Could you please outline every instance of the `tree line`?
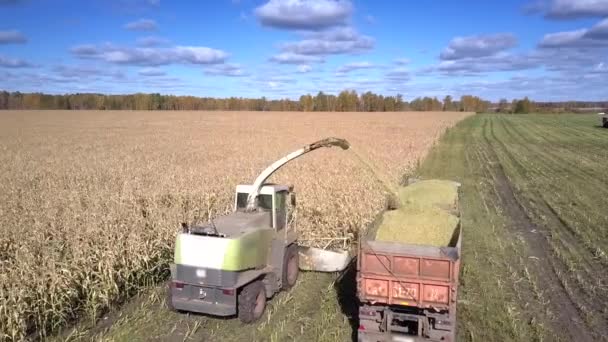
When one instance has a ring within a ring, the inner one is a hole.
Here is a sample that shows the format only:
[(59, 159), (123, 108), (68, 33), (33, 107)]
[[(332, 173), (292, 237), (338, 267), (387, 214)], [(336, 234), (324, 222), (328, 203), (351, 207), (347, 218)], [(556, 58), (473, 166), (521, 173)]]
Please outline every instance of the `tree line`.
[(102, 94), (84, 93), (57, 95), (0, 91), (0, 109), (31, 109), (54, 110), (205, 110), (256, 111), (334, 111), (338, 112), (357, 111), (372, 112), (395, 111), (467, 111), (484, 112), (488, 110), (491, 103), (475, 96), (468, 95), (462, 96), (459, 100), (455, 100), (450, 96), (446, 96), (442, 101), (434, 97), (420, 97), (408, 102), (403, 99), (402, 95), (390, 96), (385, 96), (368, 91), (360, 94), (353, 90), (344, 90), (337, 95), (327, 94), (321, 91), (314, 95), (309, 94), (303, 95), (297, 100), (286, 99), (248, 98), (234, 97), (222, 98), (164, 95), (156, 93), (150, 94), (106, 95)]
[(372, 112), (395, 111), (452, 111), (514, 113), (550, 113), (608, 111), (608, 101), (587, 102), (583, 101), (555, 102), (535, 102), (527, 98), (511, 100), (502, 99), (495, 104), (476, 96), (466, 95), (456, 99), (449, 95), (440, 100), (435, 97), (418, 97), (408, 102), (403, 99), (402, 95), (385, 96), (368, 91), (360, 94), (353, 90), (344, 90), (337, 95), (327, 94), (321, 91), (314, 95), (308, 94), (300, 96), (298, 100), (286, 99), (248, 98), (236, 97), (222, 98), (164, 95), (156, 93), (148, 94), (141, 93), (124, 95), (111, 95), (84, 93), (57, 95), (0, 91), (0, 109), (85, 110), (219, 110), (242, 111), (333, 111), (338, 112), (357, 111)]
[(510, 102), (506, 99), (502, 99), (490, 108), (490, 112), (519, 114), (534, 113), (583, 113), (608, 112), (608, 101), (575, 101), (553, 102), (536, 102), (531, 100), (527, 97), (520, 99), (515, 99)]

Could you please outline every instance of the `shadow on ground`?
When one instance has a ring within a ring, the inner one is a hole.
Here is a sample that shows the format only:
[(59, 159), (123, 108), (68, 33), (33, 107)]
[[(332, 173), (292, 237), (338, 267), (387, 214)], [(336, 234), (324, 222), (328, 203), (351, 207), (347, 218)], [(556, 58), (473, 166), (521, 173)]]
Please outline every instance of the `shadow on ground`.
[(334, 286), (337, 294), (341, 312), (348, 318), (351, 329), (351, 337), (352, 341), (357, 341), (357, 332), (359, 324), (358, 314), (359, 302), (357, 297), (356, 278), (356, 257), (349, 265), (345, 271), (336, 280)]

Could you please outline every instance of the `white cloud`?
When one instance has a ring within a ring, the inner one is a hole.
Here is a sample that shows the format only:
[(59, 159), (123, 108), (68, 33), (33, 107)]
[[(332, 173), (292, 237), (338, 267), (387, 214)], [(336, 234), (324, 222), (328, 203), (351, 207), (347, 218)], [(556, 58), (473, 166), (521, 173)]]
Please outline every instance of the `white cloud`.
[(124, 28), (128, 30), (139, 31), (153, 31), (158, 29), (158, 25), (157, 24), (154, 20), (148, 19), (141, 19), (131, 22), (130, 22), (124, 25)]
[(125, 78), (125, 74), (121, 71), (105, 68), (99, 68), (95, 66), (87, 65), (58, 65), (52, 68), (52, 70), (57, 78), (56, 80), (64, 80), (64, 81), (85, 79), (94, 78), (111, 78), (116, 80)]
[(588, 30), (585, 34), (585, 38), (595, 39), (608, 40), (608, 18), (606, 18), (595, 25)]
[(581, 30), (568, 31), (546, 34), (543, 38), (539, 44), (539, 46), (547, 48), (554, 47), (563, 47), (580, 46), (587, 31), (586, 29), (579, 29)]
[(300, 73), (307, 73), (312, 71), (312, 67), (309, 65), (303, 64), (305, 65), (298, 65), (297, 70)]
[(261, 6), (256, 8), (254, 12), (262, 24), (262, 25), (285, 29), (299, 29), (316, 30), (344, 24), (350, 16), (352, 12), (352, 5), (350, 1), (344, 0), (271, 0)]
[(385, 78), (390, 81), (397, 82), (402, 82), (410, 80), (410, 74), (408, 70), (402, 67), (400, 67), (392, 70), (386, 73)]
[(398, 65), (407, 65), (411, 63), (411, 60), (407, 58), (396, 58), (398, 59), (394, 59), (394, 63)]
[(537, 49), (523, 53), (517, 53), (501, 52), (494, 55), (482, 57), (469, 57), (456, 60), (443, 60), (436, 66), (420, 69), (416, 74), (428, 75), (436, 72), (448, 76), (478, 76), (490, 73), (519, 71), (537, 69), (544, 69), (548, 75), (566, 75), (570, 77), (577, 78), (585, 74), (595, 74), (599, 72), (595, 66), (605, 61), (608, 50), (608, 44), (604, 41), (595, 41), (591, 44), (589, 39), (584, 38), (586, 31), (567, 31), (546, 36)]
[(368, 69), (376, 67), (375, 65), (369, 62), (365, 61), (361, 62), (355, 62), (346, 64), (342, 66), (337, 69), (337, 73), (344, 74), (342, 73), (347, 73), (352, 71), (364, 69)]
[(240, 77), (248, 75), (244, 72), (239, 64), (220, 64), (213, 66), (209, 67), (205, 70), (205, 74), (210, 75), (217, 76)]
[(435, 71), (451, 75), (470, 75), (484, 73), (506, 71), (513, 71), (530, 69), (540, 67), (541, 63), (538, 59), (528, 55), (516, 55), (505, 53), (496, 55), (483, 57), (472, 57), (455, 60), (445, 60), (440, 62)]
[(288, 52), (286, 52), (274, 56), (269, 59), (272, 61), (281, 64), (298, 64), (315, 63), (319, 63), (324, 61), (323, 57), (305, 55)]
[(444, 49), (440, 56), (441, 60), (455, 60), (472, 57), (484, 57), (494, 55), (499, 52), (512, 48), (517, 45), (517, 39), (511, 33), (500, 33), (496, 34), (461, 37), (456, 37), (449, 43), (448, 47)]
[(145, 68), (138, 71), (138, 74), (142, 76), (148, 76), (152, 77), (165, 76), (166, 74), (167, 73), (162, 70), (157, 68)]
[(13, 68), (18, 68), (31, 67), (32, 65), (28, 62), (22, 59), (17, 58), (13, 58), (0, 55), (0, 67)]
[[(279, 45), (281, 53), (272, 57), (270, 61), (287, 64), (307, 64), (323, 61), (323, 57), (338, 54), (358, 54), (370, 51), (374, 48), (375, 42), (373, 38), (359, 33), (348, 23), (353, 11), (353, 6), (350, 0), (271, 0), (256, 9), (256, 15), (264, 25), (297, 30), (300, 40), (284, 42)], [(313, 60), (312, 56), (319, 56)]]
[(165, 45), (171, 42), (167, 39), (161, 37), (153, 36), (145, 36), (147, 37), (142, 37), (137, 39), (137, 45), (145, 47), (152, 47), (156, 46)]
[(88, 59), (99, 59), (110, 63), (132, 65), (157, 66), (171, 64), (221, 64), (228, 58), (228, 54), (224, 51), (206, 47), (192, 46), (178, 46), (166, 48), (146, 48), (120, 47), (109, 44), (98, 46), (86, 44), (74, 47), (70, 51), (78, 57)]
[(583, 47), (590, 48), (605, 48), (608, 44), (608, 19), (604, 19), (590, 28), (586, 28), (570, 31), (557, 32), (545, 35), (539, 44), (540, 47), (545, 48)]
[(9, 30), (7, 31), (0, 31), (0, 44), (22, 43), (23, 43), (27, 42), (27, 38), (20, 32), (16, 30)]
[(84, 76), (89, 77), (87, 76), (95, 75), (99, 74), (100, 70), (93, 66), (82, 66), (62, 65), (58, 65), (52, 68), (54, 73), (61, 77), (68, 78), (78, 78)]
[(340, 28), (306, 35), (304, 40), (293, 42), (283, 43), (280, 48), (285, 52), (289, 52), (302, 55), (319, 55), (342, 54), (353, 54), (365, 52), (370, 50), (374, 47), (375, 41), (370, 36), (361, 35), (355, 30), (351, 28)]
[(79, 57), (85, 57), (98, 55), (100, 53), (98, 48), (96, 45), (90, 44), (83, 44), (71, 48), (70, 50), (71, 52)]
[(608, 1), (604, 0), (553, 0), (550, 4), (546, 14), (547, 17), (557, 19), (568, 19), (586, 17), (603, 17), (608, 16)]
[[(602, 78), (594, 77), (589, 77), (551, 76), (543, 76), (539, 77), (522, 75), (524, 76), (513, 76), (503, 80), (485, 80), (466, 82), (461, 83), (450, 89), (450, 92), (458, 96), (461, 95), (474, 93), (485, 98), (496, 100), (500, 98), (510, 98), (527, 96), (531, 97), (535, 100), (546, 101), (558, 101), (571, 100), (575, 98), (578, 100), (604, 100), (608, 94), (605, 87), (602, 87)], [(582, 78), (586, 81), (581, 82)]]

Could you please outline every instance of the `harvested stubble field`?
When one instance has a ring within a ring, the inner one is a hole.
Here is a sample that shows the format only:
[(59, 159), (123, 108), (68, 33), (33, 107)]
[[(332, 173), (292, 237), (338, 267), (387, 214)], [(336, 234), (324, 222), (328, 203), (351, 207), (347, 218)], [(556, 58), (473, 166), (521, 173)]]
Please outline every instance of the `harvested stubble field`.
[[(27, 336), (34, 338), (52, 334), (79, 316), (94, 320), (110, 306), (165, 278), (172, 255), (173, 240), (180, 223), (217, 216), (231, 210), (234, 185), (249, 182), (268, 164), (306, 143), (328, 136), (347, 138), (358, 152), (386, 174), (395, 185), (416, 166), (443, 131), (465, 117), (468, 113), (325, 113), (251, 112), (150, 112), (8, 111), (0, 114), (0, 340), (20, 340)], [(353, 240), (359, 229), (369, 223), (384, 204), (385, 192), (372, 172), (361, 165), (351, 153), (333, 149), (319, 151), (293, 162), (273, 176), (272, 181), (294, 185), (298, 196), (298, 227), (302, 241), (315, 246)]]
[(608, 166), (608, 131), (600, 127), (597, 115), (491, 115), (472, 115), (447, 132), (418, 170), (423, 177), (454, 179), (462, 183), (463, 265), (461, 272), (458, 313), (459, 340), (474, 341), (608, 341), (608, 215), (608, 184), (605, 179)]

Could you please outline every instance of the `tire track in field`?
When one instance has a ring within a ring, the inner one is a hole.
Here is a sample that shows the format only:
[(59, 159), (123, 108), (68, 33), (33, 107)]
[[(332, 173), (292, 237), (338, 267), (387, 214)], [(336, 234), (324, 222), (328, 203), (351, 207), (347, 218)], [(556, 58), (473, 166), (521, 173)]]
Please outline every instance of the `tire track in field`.
[[(585, 122), (577, 125), (568, 125), (563, 123), (558, 125), (562, 133), (566, 136), (579, 140), (581, 146), (585, 148), (585, 150), (594, 150), (595, 153), (608, 157), (608, 152), (606, 149), (598, 148), (598, 144), (603, 145), (607, 143), (605, 130), (600, 129), (601, 127), (590, 124), (587, 121), (579, 120)], [(581, 139), (581, 135), (585, 137), (585, 139)]]
[[(479, 193), (479, 198), (483, 204), (488, 218), (492, 219), (496, 213), (500, 213), (499, 216), (509, 219), (504, 211), (500, 201), (500, 192), (492, 170), (494, 162), (491, 158), (484, 145), (483, 139), (477, 138), (471, 147), (466, 153), (467, 161), (472, 160), (473, 162), (470, 167), (481, 174), (483, 181), (475, 185)], [(536, 293), (532, 281), (522, 281), (521, 273), (526, 266), (523, 262), (524, 258), (517, 258), (518, 253), (514, 252), (513, 256), (513, 260), (505, 260), (505, 267), (509, 269), (510, 279), (510, 286), (515, 298), (520, 304), (519, 312), (522, 318), (526, 321), (532, 322), (537, 321), (543, 317), (542, 309), (544, 302)], [(487, 129), (488, 120), (483, 120), (480, 127), (482, 135)], [(518, 263), (515, 267), (516, 271), (510, 266), (511, 261)], [(536, 339), (542, 339), (542, 332), (541, 335), (537, 335)], [(517, 236), (511, 232), (507, 232), (508, 235)], [(541, 319), (540, 322), (549, 322), (545, 319)], [(514, 244), (514, 243), (508, 241), (507, 245)], [(529, 306), (535, 310), (526, 309)], [(538, 334), (538, 330), (532, 329)], [(483, 188), (487, 188), (484, 192)]]
[[(573, 239), (572, 243), (582, 247), (580, 250), (585, 250), (592, 254), (597, 250), (597, 246), (592, 243), (590, 244), (585, 241), (580, 241), (590, 238), (583, 235), (568, 223), (565, 219), (561, 217), (556, 208), (547, 197), (548, 193), (556, 195), (563, 191), (563, 186), (571, 183), (571, 180), (565, 179), (564, 183), (556, 181), (557, 177), (549, 178), (546, 172), (542, 172), (534, 170), (534, 172), (542, 178), (549, 191), (539, 191), (535, 189), (535, 194), (543, 201), (546, 208), (545, 212), (550, 211), (548, 214), (556, 216), (570, 238)], [(545, 150), (537, 148), (535, 143), (514, 127), (517, 134), (526, 144), (526, 148), (535, 152), (536, 158), (545, 169), (554, 170), (558, 169), (563, 174), (571, 175), (573, 170), (578, 170), (574, 174), (575, 176), (579, 174), (581, 170), (574, 164), (569, 162), (565, 159), (559, 157), (564, 154), (555, 153), (548, 153)], [(591, 173), (587, 172), (587, 177), (579, 177), (583, 184), (577, 183), (577, 186), (584, 186), (593, 181), (594, 185), (586, 187), (585, 193), (596, 193), (600, 191), (608, 197), (608, 189), (605, 185), (605, 182), (601, 181), (603, 177), (603, 173)], [(502, 141), (498, 140), (503, 149), (510, 159), (514, 161), (517, 166), (521, 176), (529, 174), (529, 168), (525, 168), (510, 151)], [(501, 120), (502, 127), (511, 139), (517, 139), (514, 134), (505, 122), (507, 120)], [(584, 217), (586, 212), (582, 209), (577, 207), (570, 207), (569, 210), (578, 214), (579, 216)], [(587, 260), (593, 267), (594, 263), (590, 261), (593, 257), (587, 256)], [(555, 143), (544, 138), (550, 145)], [(569, 167), (562, 167), (565, 163)], [(525, 158), (521, 155), (518, 155), (519, 158)], [(601, 169), (599, 166), (595, 169)], [(535, 130), (532, 134), (536, 134)], [(563, 148), (569, 152), (570, 150)], [(584, 246), (580, 246), (581, 242)]]
[[(587, 315), (588, 323), (602, 331), (601, 335), (606, 336), (608, 324), (608, 312), (606, 312), (608, 293), (608, 277), (602, 264), (602, 260), (597, 260), (593, 256), (592, 246), (581, 240), (579, 235), (560, 214), (559, 209), (554, 206), (545, 194), (534, 190), (535, 195), (541, 202), (535, 201), (536, 211), (532, 210), (531, 215), (538, 217), (542, 217), (545, 222), (541, 224), (546, 227), (547, 240), (552, 247), (555, 242), (562, 247), (556, 246), (552, 249), (558, 259), (553, 262), (561, 261), (568, 271), (564, 272), (558, 268), (559, 277), (566, 277), (578, 284), (577, 289), (570, 289), (572, 295), (578, 299), (577, 304)], [(557, 158), (552, 164), (550, 159), (541, 158), (543, 162), (549, 169), (559, 163), (561, 159)], [(508, 158), (514, 159), (515, 157), (505, 150)], [(563, 253), (571, 257), (563, 260)], [(556, 194), (564, 189), (555, 188)], [(570, 287), (570, 283), (563, 286)], [(520, 136), (525, 136), (520, 132)], [(506, 145), (501, 145), (506, 149)]]
[[(170, 311), (164, 299), (164, 286), (153, 289), (153, 295), (157, 300), (146, 304), (147, 296), (135, 298), (111, 315), (107, 316), (93, 327), (70, 339), (62, 335), (55, 341), (129, 341), (133, 340), (167, 342), (204, 341), (309, 341), (319, 340), (318, 329), (323, 329), (323, 332), (345, 337), (338, 340), (344, 340), (354, 332), (350, 323), (343, 320), (353, 319), (354, 315), (350, 312), (341, 312), (343, 303), (334, 303), (334, 297), (340, 295), (347, 296), (339, 301), (354, 301), (355, 297), (349, 293), (341, 293), (338, 286), (333, 286), (336, 280), (333, 274), (305, 272), (289, 292), (280, 292), (268, 301), (265, 314), (259, 321), (252, 324), (244, 324), (234, 317), (223, 318), (194, 313)], [(333, 325), (326, 323), (323, 315), (331, 316)]]
[[(552, 147), (559, 143), (556, 141), (552, 141), (547, 138), (551, 133), (541, 128), (538, 130), (538, 134), (525, 135), (519, 130), (517, 126), (513, 125), (513, 132), (505, 123), (506, 120), (501, 118), (501, 122), (506, 133), (513, 138), (524, 142), (527, 148), (534, 151), (539, 161), (552, 169), (577, 177), (586, 184), (591, 183), (595, 184), (594, 189), (598, 187), (603, 190), (604, 183), (600, 180), (599, 174), (590, 172), (580, 168), (580, 164), (574, 163), (563, 157), (563, 153), (558, 152), (552, 148), (538, 148), (538, 140), (532, 140), (531, 136), (533, 135), (546, 142), (548, 146)], [(573, 174), (570, 172), (573, 168), (578, 170), (579, 172)], [(531, 123), (534, 127), (538, 128), (538, 125)], [(530, 129), (530, 132), (537, 132), (535, 130)], [(497, 140), (504, 146), (502, 141)], [(520, 138), (518, 139), (514, 136), (516, 135)], [(561, 143), (560, 147), (564, 148)], [(546, 174), (540, 174), (546, 176)]]
[[(517, 158), (513, 155), (508, 147), (499, 139), (497, 139), (506, 155), (516, 166), (521, 176), (527, 176), (532, 172), (536, 174), (539, 178), (543, 179), (543, 184), (547, 186), (549, 191), (538, 191), (538, 184), (534, 186), (534, 193), (541, 199), (546, 207), (543, 211), (547, 213), (547, 209), (551, 209), (550, 214), (555, 215), (557, 214), (546, 195), (549, 193), (556, 195), (563, 192), (563, 186), (571, 183), (570, 179), (564, 179), (564, 183), (556, 181), (557, 177), (549, 179), (547, 173), (540, 170), (536, 170), (530, 171), (530, 167), (526, 168), (518, 159), (525, 158), (522, 154)], [(558, 155), (548, 156), (549, 153), (536, 147), (536, 142), (517, 130), (515, 126), (513, 129), (518, 133), (513, 133), (504, 120), (500, 120), (503, 128), (509, 137), (515, 141), (520, 140), (526, 143), (526, 149), (535, 152), (535, 161), (541, 164), (543, 169), (554, 170), (559, 169), (560, 174), (566, 174), (571, 175), (573, 169), (576, 169), (576, 165), (569, 163)], [(565, 221), (561, 216), (557, 215), (562, 223), (562, 228), (566, 229), (568, 234), (572, 239), (571, 244), (584, 245), (580, 250), (585, 251), (592, 255), (598, 246), (589, 239), (589, 237), (580, 232)], [(596, 174), (588, 174), (587, 177), (578, 177), (585, 185), (592, 182), (596, 185), (586, 188), (586, 193), (592, 193), (601, 189), (608, 194), (605, 190), (605, 183), (598, 180), (603, 177)], [(585, 212), (580, 208), (574, 208), (572, 207), (568, 209), (582, 217), (585, 217)], [(589, 254), (585, 259), (593, 265), (589, 258), (593, 259)], [(570, 167), (562, 167), (563, 164), (568, 164)], [(573, 174), (578, 176), (579, 172)]]
[[(604, 192), (608, 192), (602, 185), (605, 183), (601, 181), (602, 172), (595, 172), (601, 169), (601, 165), (598, 161), (598, 152), (605, 151), (605, 147), (596, 145), (592, 148), (579, 149), (583, 143), (585, 136), (579, 133), (575, 138), (576, 145), (578, 148), (575, 155), (582, 160), (580, 161), (573, 161), (567, 157), (563, 152), (572, 153), (573, 145), (565, 143), (563, 136), (560, 136), (561, 130), (548, 129), (537, 123), (530, 123), (531, 128), (530, 132), (534, 133), (538, 132), (538, 134), (532, 134), (546, 143), (546, 146), (552, 147), (539, 150), (539, 156), (550, 156), (555, 160), (561, 162), (551, 164), (552, 166), (557, 167), (568, 174), (572, 174), (570, 171), (574, 169), (578, 170), (575, 176), (581, 175), (581, 179), (587, 184), (593, 183), (600, 188), (594, 187)], [(538, 151), (539, 149), (535, 143), (529, 145)], [(581, 162), (585, 167), (581, 169)], [(591, 156), (588, 155), (587, 151), (590, 151)], [(588, 177), (582, 177), (581, 173)], [(530, 138), (526, 140), (530, 143)]]
[[(550, 261), (554, 263), (561, 261), (560, 266), (556, 265), (555, 270), (567, 291), (576, 299), (575, 304), (587, 315), (588, 323), (601, 330), (608, 325), (608, 314), (605, 310), (606, 304), (608, 279), (601, 265), (596, 262), (591, 255), (581, 255), (587, 250), (587, 246), (584, 242), (577, 239), (572, 228), (563, 219), (543, 194), (534, 190), (535, 197), (540, 198), (541, 202), (535, 201), (537, 210), (531, 210), (530, 215), (544, 218), (542, 225), (547, 229), (543, 232), (556, 257)], [(506, 148), (505, 144), (500, 142), (508, 159), (516, 159)], [(565, 279), (567, 278), (573, 281), (577, 288), (575, 290)], [(564, 252), (574, 259), (563, 259)], [(557, 242), (562, 248), (552, 245)], [(572, 261), (576, 261), (576, 265), (571, 266)], [(524, 210), (528, 211), (529, 208), (524, 206)], [(576, 269), (579, 265), (583, 270)], [(559, 194), (559, 189), (554, 190)]]
[[(579, 131), (578, 134), (569, 136), (567, 132), (569, 128), (560, 127), (548, 129), (540, 123), (536, 122), (531, 124), (534, 131), (538, 133), (539, 139), (545, 142), (549, 153), (557, 158), (561, 158), (574, 168), (579, 169), (583, 166), (583, 171), (593, 179), (598, 176), (598, 167), (601, 169), (603, 157), (608, 157), (607, 140), (590, 143), (592, 135), (588, 132), (583, 131)], [(573, 161), (570, 156), (578, 157)], [(563, 153), (570, 153), (567, 156)]]
[(549, 305), (551, 305), (556, 318), (552, 323), (554, 331), (559, 332), (561, 336), (568, 336), (569, 340), (584, 341), (594, 341), (594, 338), (590, 332), (580, 311), (573, 298), (559, 279), (555, 266), (551, 261), (552, 257), (549, 253), (550, 246), (544, 236), (533, 232), (541, 231), (530, 218), (526, 211), (516, 198), (512, 185), (509, 181), (492, 143), (498, 140), (495, 136), (493, 129), (493, 120), (490, 120), (489, 131), (485, 124), (483, 135), (485, 151), (489, 158), (488, 166), (491, 170), (498, 191), (498, 195), (503, 211), (512, 223), (513, 228), (518, 230), (524, 237), (530, 249), (535, 255), (537, 259), (535, 263), (531, 263), (530, 266), (538, 276), (541, 284), (547, 287), (545, 293), (550, 300)]
[[(520, 235), (512, 230), (499, 200), (499, 192), (492, 171), (494, 161), (490, 158), (481, 135), (490, 122), (481, 115), (475, 120), (476, 124), (468, 129), (463, 158), (466, 160), (464, 173), (469, 180), (474, 180), (469, 185), (469, 194), (475, 197), (479, 212), (475, 215), (486, 222), (478, 228), (470, 227), (477, 232), (467, 236), (472, 244), (480, 244), (475, 239), (486, 242), (469, 252), (474, 254), (473, 258), (484, 265), (465, 266), (465, 273), (472, 266), (493, 269), (503, 274), (493, 274), (495, 280), (484, 283), (484, 287), (495, 289), (486, 292), (482, 287), (477, 290), (483, 293), (470, 292), (470, 287), (464, 301), (471, 297), (475, 303), (483, 303), (474, 300), (490, 295), (492, 304), (485, 303), (484, 315), (489, 315), (489, 325), (476, 321), (467, 321), (464, 329), (467, 333), (460, 336), (463, 340), (487, 341), (502, 340), (531, 341), (558, 340), (551, 326), (546, 305), (546, 299), (538, 294), (535, 282), (526, 276), (527, 258), (527, 247)], [(493, 334), (485, 334), (487, 330), (495, 332)], [(468, 288), (463, 282), (463, 289)], [(465, 275), (464, 279), (472, 280)], [(475, 220), (470, 222), (482, 223)]]
[[(536, 280), (528, 277), (527, 281), (522, 282), (521, 272), (528, 273), (527, 268), (531, 266), (528, 263), (527, 255), (516, 257), (520, 254), (514, 251), (513, 258), (517, 259), (515, 268), (519, 274), (512, 273), (512, 287), (515, 295), (521, 303), (521, 315), (533, 324), (539, 321), (541, 327), (545, 325), (550, 326), (555, 325), (549, 335), (544, 337), (551, 338), (557, 336), (556, 332), (558, 327), (551, 316), (554, 308), (547, 310), (546, 305), (548, 302), (542, 290), (539, 291)], [(496, 168), (499, 163), (495, 154), (490, 153), (485, 135), (489, 131), (488, 127), (494, 126), (492, 120), (486, 119), (481, 126), (481, 136), (480, 141), (475, 144), (474, 152), (477, 157), (478, 164), (483, 171), (484, 176), (491, 181), (489, 185), (492, 190), (492, 197), (488, 201), (493, 208), (494, 213), (498, 213), (507, 220), (507, 229), (512, 227), (513, 221), (509, 214), (505, 209), (502, 192), (496, 177)], [(536, 340), (543, 340), (542, 333), (536, 336)], [(530, 249), (529, 244), (524, 241), (525, 248)], [(522, 235), (510, 233), (515, 237)], [(484, 199), (484, 203), (487, 211), (488, 207)], [(548, 328), (540, 328), (544, 330)]]

